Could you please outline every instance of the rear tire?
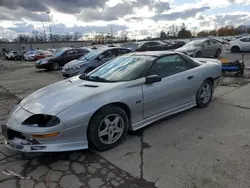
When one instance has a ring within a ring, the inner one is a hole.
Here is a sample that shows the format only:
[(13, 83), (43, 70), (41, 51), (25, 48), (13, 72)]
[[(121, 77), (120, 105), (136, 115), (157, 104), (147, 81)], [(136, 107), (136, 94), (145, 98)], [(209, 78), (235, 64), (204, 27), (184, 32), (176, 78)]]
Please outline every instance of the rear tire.
[(97, 149), (101, 151), (108, 150), (115, 147), (126, 137), (128, 130), (129, 126), (129, 122), (128, 117), (124, 110), (116, 106), (108, 106), (106, 107), (105, 107), (100, 110), (92, 117), (88, 127), (88, 137), (89, 143), (95, 147)]
[(196, 95), (196, 101), (197, 107), (202, 108), (207, 107), (211, 101), (213, 93), (213, 86), (211, 81), (209, 80), (205, 80), (200, 87)]
[(239, 53), (240, 52), (240, 48), (238, 46), (234, 46), (231, 48), (231, 52), (234, 53)]
[(202, 53), (200, 51), (196, 53), (195, 57), (197, 58), (201, 58), (202, 57)]
[(56, 71), (60, 69), (60, 67), (59, 63), (55, 62), (53, 64), (52, 62), (51, 69), (54, 71)]
[(218, 49), (217, 50), (214, 57), (219, 58), (221, 53), (221, 51), (222, 50)]

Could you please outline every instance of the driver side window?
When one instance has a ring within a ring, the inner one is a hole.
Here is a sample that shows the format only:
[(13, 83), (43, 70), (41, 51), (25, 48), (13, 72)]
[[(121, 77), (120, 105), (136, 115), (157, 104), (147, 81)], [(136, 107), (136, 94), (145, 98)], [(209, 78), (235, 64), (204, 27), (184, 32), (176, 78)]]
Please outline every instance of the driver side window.
[(72, 55), (76, 52), (73, 50), (71, 50), (67, 52), (66, 55)]
[(106, 59), (115, 58), (116, 56), (114, 52), (115, 51), (109, 50), (105, 52), (101, 55), (99, 55), (103, 58), (101, 59)]
[(149, 75), (158, 75), (163, 78), (169, 76), (182, 72), (188, 69), (187, 65), (184, 59), (183, 59), (178, 55), (170, 55), (168, 56), (163, 57), (159, 59), (158, 59), (152, 67), (150, 71), (149, 70)]
[(205, 41), (203, 44), (203, 47), (206, 47), (210, 45), (210, 42), (209, 41)]

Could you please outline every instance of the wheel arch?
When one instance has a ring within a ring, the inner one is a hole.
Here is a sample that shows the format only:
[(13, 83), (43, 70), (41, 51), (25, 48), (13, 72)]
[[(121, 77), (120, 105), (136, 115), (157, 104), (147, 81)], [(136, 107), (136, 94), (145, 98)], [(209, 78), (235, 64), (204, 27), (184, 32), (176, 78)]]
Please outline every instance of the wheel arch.
[[(204, 81), (209, 80), (212, 84), (212, 88), (214, 88), (214, 79), (211, 77), (206, 78)], [(214, 89), (213, 90), (214, 92)]]
[[(121, 108), (126, 114), (128, 118), (129, 124), (129, 128), (131, 128), (131, 111), (128, 105), (122, 102), (112, 102), (114, 103), (110, 103), (103, 106), (96, 110), (91, 117), (89, 121), (89, 125), (90, 124), (90, 123), (98, 112), (104, 108), (108, 106), (115, 106)], [(88, 127), (87, 132), (89, 131), (89, 126)], [(88, 133), (87, 136), (88, 138)]]
[(235, 44), (231, 46), (230, 51), (231, 49), (231, 52), (234, 47), (238, 47), (241, 52), (241, 49), (239, 45)]

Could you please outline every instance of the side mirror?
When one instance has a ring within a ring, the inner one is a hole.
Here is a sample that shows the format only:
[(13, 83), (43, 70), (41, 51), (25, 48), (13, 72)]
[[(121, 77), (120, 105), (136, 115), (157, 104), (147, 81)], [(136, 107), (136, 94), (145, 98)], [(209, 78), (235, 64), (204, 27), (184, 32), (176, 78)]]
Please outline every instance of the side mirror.
[(156, 82), (160, 82), (162, 79), (160, 76), (156, 75), (150, 75), (152, 76), (147, 76), (146, 79), (145, 84), (151, 84)]

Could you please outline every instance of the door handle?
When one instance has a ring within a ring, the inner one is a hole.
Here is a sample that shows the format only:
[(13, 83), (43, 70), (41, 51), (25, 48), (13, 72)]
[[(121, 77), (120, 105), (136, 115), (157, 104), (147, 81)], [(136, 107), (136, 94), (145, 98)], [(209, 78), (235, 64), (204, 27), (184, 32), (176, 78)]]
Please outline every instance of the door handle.
[(194, 78), (194, 76), (191, 76), (187, 77), (188, 80), (190, 80)]

